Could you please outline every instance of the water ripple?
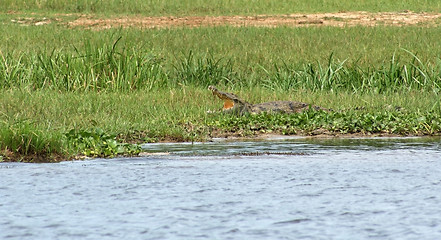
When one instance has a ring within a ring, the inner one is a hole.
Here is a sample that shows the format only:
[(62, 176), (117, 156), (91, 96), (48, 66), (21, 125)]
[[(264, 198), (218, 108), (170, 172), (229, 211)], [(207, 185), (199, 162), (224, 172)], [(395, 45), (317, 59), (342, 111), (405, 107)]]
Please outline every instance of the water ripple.
[[(57, 164), (38, 164), (0, 163), (0, 239), (353, 239), (439, 239), (441, 235), (441, 204), (441, 146), (439, 140), (419, 142), (414, 139), (397, 140), (381, 139), (376, 142), (371, 140), (314, 141), (297, 139), (290, 141), (242, 142), (217, 142), (205, 144), (157, 144), (146, 146), (151, 151), (169, 151), (170, 155), (136, 158), (102, 159), (79, 162), (65, 162)], [(252, 153), (247, 156), (233, 154), (237, 153)], [(302, 154), (281, 154), (277, 153), (306, 153)]]

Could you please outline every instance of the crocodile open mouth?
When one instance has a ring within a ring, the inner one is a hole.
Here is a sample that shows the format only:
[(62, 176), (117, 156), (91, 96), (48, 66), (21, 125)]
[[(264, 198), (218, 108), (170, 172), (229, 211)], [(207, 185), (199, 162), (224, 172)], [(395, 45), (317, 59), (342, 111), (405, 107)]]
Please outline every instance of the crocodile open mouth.
[(223, 94), (220, 93), (217, 88), (213, 86), (209, 86), (208, 88), (212, 93), (214, 95), (218, 97), (224, 101), (223, 110), (227, 110), (233, 108), (235, 103), (234, 102), (234, 101)]
[(230, 109), (234, 107), (234, 101), (229, 100), (225, 99), (223, 99), (224, 101), (223, 110), (225, 110)]

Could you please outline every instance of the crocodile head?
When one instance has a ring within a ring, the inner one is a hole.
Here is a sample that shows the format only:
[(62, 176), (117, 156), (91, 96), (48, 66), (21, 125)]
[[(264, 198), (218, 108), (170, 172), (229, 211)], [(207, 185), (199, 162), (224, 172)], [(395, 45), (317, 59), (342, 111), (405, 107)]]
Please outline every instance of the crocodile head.
[(278, 101), (268, 102), (257, 104), (252, 105), (241, 99), (237, 95), (230, 93), (222, 92), (212, 85), (207, 88), (215, 95), (224, 101), (222, 112), (237, 114), (241, 115), (246, 113), (255, 114), (264, 112), (273, 113), (297, 113), (306, 110), (310, 109), (328, 111), (333, 111), (330, 109), (328, 109), (301, 102), (289, 101)]
[(209, 86), (208, 88), (212, 93), (214, 95), (218, 97), (224, 101), (224, 104), (222, 110), (223, 112), (232, 113), (243, 114), (251, 111), (251, 105), (245, 101), (241, 99), (236, 95), (232, 93), (223, 92), (219, 90), (214, 86)]

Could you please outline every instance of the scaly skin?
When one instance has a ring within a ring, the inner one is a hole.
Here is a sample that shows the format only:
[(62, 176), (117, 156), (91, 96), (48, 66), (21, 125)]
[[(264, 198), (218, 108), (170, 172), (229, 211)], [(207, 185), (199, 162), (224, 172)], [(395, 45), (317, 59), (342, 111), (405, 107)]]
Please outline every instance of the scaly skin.
[(224, 101), (224, 105), (222, 111), (228, 113), (240, 114), (241, 115), (247, 113), (256, 114), (264, 112), (281, 113), (297, 113), (309, 109), (329, 111), (331, 110), (316, 106), (305, 103), (290, 101), (280, 101), (268, 102), (257, 104), (251, 104), (241, 99), (236, 95), (232, 93), (223, 92), (219, 90), (214, 86), (209, 86), (208, 89), (215, 95)]

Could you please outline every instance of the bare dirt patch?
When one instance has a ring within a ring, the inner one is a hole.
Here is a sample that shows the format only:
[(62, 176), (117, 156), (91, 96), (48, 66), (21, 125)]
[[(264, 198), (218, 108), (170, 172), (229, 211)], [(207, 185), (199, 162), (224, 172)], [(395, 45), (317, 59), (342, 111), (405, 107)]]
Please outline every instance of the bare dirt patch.
[(11, 22), (25, 26), (37, 26), (49, 24), (53, 22), (53, 20), (45, 17), (41, 18), (29, 17), (24, 17), (22, 18), (12, 19)]
[(318, 13), (310, 14), (265, 15), (247, 16), (200, 16), (178, 17), (169, 16), (167, 17), (143, 17), (137, 16), (110, 18), (96, 18), (91, 15), (84, 15), (73, 21), (66, 23), (71, 27), (83, 27), (97, 30), (120, 27), (159, 28), (182, 27), (218, 26), (222, 25), (239, 26), (273, 27), (280, 26), (300, 27), (305, 26), (335, 26), (339, 27), (360, 25), (365, 26), (388, 25), (400, 26), (420, 24), (426, 26), (434, 26), (439, 25), (441, 17), (441, 13), (417, 13), (408, 11), (404, 12), (385, 12), (373, 13), (359, 11), (361, 12)]

